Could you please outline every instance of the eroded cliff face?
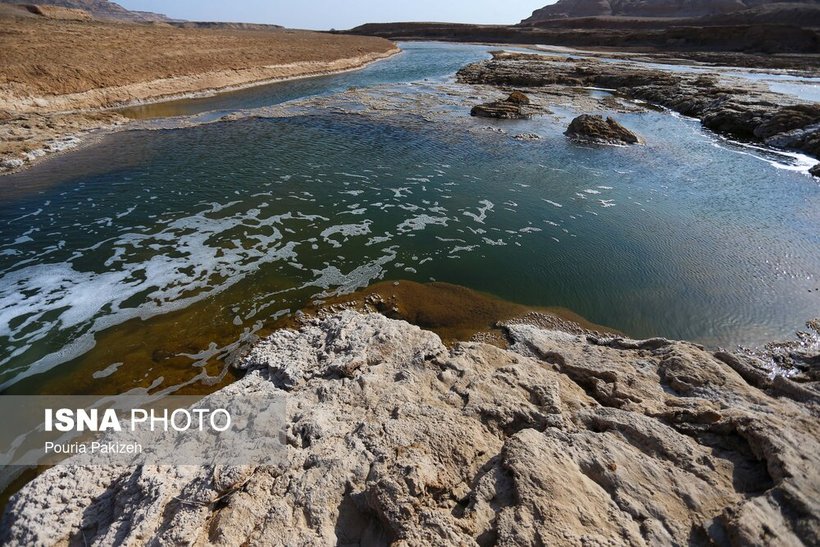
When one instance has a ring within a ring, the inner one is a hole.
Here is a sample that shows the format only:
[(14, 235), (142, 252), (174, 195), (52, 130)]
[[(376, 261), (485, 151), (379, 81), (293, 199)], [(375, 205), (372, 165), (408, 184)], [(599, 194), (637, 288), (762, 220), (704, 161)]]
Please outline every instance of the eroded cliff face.
[(299, 331), (279, 331), (256, 347), (242, 364), (250, 373), (226, 389), (237, 396), (249, 391), (286, 391), (290, 398), (287, 463), (279, 468), (53, 468), (28, 485), (12, 500), (4, 519), (2, 541), (7, 544), (141, 545), (145, 544), (290, 545), (496, 545), (727, 545), (816, 545), (820, 540), (820, 408), (816, 384), (769, 380), (749, 358), (708, 352), (693, 344), (657, 339), (643, 342), (547, 330), (525, 323), (506, 325), (510, 350), (478, 343), (462, 343), (448, 350), (436, 335), (403, 322), (349, 311), (310, 323)]
[[(733, 13), (762, 5), (783, 3), (787, 0), (558, 0), (558, 2), (535, 11), (531, 17), (521, 22), (525, 24), (554, 19), (584, 17), (606, 17), (610, 16), (627, 17), (649, 17), (688, 18)], [(816, 4), (815, 0), (790, 0), (790, 3)]]

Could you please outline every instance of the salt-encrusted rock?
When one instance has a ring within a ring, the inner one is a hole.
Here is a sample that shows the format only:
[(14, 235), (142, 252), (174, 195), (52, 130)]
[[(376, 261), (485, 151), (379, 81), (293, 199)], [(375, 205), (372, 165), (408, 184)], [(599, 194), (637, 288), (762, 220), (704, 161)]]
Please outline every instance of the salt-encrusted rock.
[(5, 159), (0, 162), (0, 171), (8, 171), (20, 168), (24, 165), (24, 160), (17, 158), (11, 158), (9, 159)]
[[(280, 331), (254, 349), (243, 364), (250, 372), (227, 389), (234, 397), (246, 390), (289, 393), (287, 462), (280, 468), (53, 468), (33, 481), (11, 500), (3, 521), (1, 541), (9, 545), (52, 544), (103, 545), (340, 545), (816, 545), (820, 540), (820, 407), (811, 399), (799, 402), (775, 380), (754, 388), (731, 366), (695, 345), (661, 339), (642, 341), (590, 337), (513, 323), (506, 327), (511, 350), (467, 342), (448, 350), (435, 335), (400, 321), (348, 312), (306, 325), (300, 332)], [(798, 386), (809, 393), (817, 386), (808, 382)]]
[(613, 119), (609, 117), (605, 119), (601, 116), (584, 114), (573, 119), (565, 133), (569, 137), (573, 140), (584, 143), (599, 144), (627, 145), (640, 143), (642, 139)]

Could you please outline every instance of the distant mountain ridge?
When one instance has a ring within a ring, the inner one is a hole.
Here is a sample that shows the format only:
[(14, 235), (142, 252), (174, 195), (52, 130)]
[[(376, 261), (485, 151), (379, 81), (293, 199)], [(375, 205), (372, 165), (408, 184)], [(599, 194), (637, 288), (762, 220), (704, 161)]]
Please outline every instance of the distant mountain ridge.
[(812, 6), (820, 5), (820, 0), (559, 0), (558, 2), (535, 11), (530, 18), (523, 20), (522, 25), (557, 19), (592, 17), (640, 17), (690, 18), (722, 15), (741, 12), (762, 6), (776, 4), (802, 4)]
[(36, 0), (28, 2), (24, 0), (0, 0), (0, 3), (11, 4), (28, 4), (48, 6), (55, 6), (65, 8), (84, 10), (96, 19), (138, 22), (148, 22), (157, 21), (168, 22), (172, 20), (164, 15), (150, 12), (134, 11), (129, 10), (114, 2), (106, 0)]

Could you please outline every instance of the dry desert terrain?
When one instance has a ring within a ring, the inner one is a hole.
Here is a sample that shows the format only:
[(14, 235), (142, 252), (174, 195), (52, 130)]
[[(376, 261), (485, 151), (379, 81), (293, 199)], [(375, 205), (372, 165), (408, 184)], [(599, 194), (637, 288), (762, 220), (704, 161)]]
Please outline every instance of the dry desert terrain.
[(60, 149), (70, 142), (65, 137), (87, 129), (124, 122), (120, 115), (103, 109), (134, 103), (157, 101), (187, 94), (214, 91), (284, 79), (355, 69), (396, 52), (395, 44), (380, 38), (328, 34), (271, 27), (233, 28), (180, 28), (162, 23), (116, 23), (91, 20), (73, 20), (65, 14), (37, 15), (22, 8), (2, 5), (0, 9), (0, 166), (6, 171), (16, 169), (46, 152)]

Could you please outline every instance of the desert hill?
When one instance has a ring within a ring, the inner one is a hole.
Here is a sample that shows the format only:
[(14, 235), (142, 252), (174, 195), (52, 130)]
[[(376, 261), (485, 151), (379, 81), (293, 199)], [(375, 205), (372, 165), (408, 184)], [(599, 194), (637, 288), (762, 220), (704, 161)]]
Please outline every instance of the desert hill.
[[(128, 10), (116, 3), (106, 0), (36, 0), (30, 4), (48, 8), (52, 6), (74, 10), (82, 10), (95, 19), (120, 21), (143, 22), (170, 21), (170, 19), (163, 15), (155, 13)], [(9, 4), (27, 4), (16, 0), (0, 0), (0, 3)]]
[(535, 11), (530, 18), (523, 20), (522, 24), (536, 24), (540, 22), (558, 19), (589, 17), (694, 18), (739, 13), (764, 6), (782, 4), (798, 4), (806, 6), (820, 6), (819, 0), (559, 0), (558, 2)]

